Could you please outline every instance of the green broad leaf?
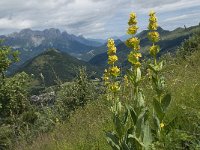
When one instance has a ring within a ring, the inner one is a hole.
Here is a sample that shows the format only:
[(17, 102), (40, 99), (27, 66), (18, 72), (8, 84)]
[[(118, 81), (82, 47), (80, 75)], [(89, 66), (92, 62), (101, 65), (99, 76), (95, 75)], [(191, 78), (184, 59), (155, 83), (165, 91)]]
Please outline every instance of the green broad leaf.
[(128, 119), (128, 115), (130, 113), (127, 111), (129, 111), (126, 107), (126, 110), (123, 116), (123, 122), (122, 120), (123, 125), (125, 125)]
[(108, 142), (109, 143), (113, 150), (120, 150), (119, 139), (115, 133), (111, 132), (106, 132), (106, 138)]
[(134, 140), (134, 142), (138, 144), (143, 147), (145, 147), (145, 145), (141, 142), (143, 141), (139, 141), (141, 140), (134, 135), (130, 134), (129, 134), (128, 138)]
[(117, 133), (119, 136), (121, 138), (123, 134), (123, 126), (120, 119), (118, 115), (114, 115), (114, 122), (115, 128), (117, 132)]
[(144, 99), (144, 95), (141, 89), (140, 89), (138, 93), (138, 103), (140, 107), (144, 107), (145, 105)]
[(171, 94), (166, 94), (162, 100), (161, 103), (164, 113), (165, 112), (170, 104), (171, 100)]
[(163, 120), (165, 113), (163, 111), (162, 107), (160, 103), (157, 99), (154, 98), (153, 101), (154, 110), (155, 110), (157, 117), (158, 115), (159, 120)]
[(157, 71), (161, 71), (163, 68), (163, 61), (161, 61), (157, 66)]
[(129, 70), (127, 70), (128, 79), (133, 83), (134, 83), (134, 78), (135, 80), (133, 72)]
[(136, 128), (135, 133), (136, 133), (136, 137), (140, 137), (143, 130), (143, 129), (145, 122), (146, 117), (147, 119), (148, 114), (148, 110), (147, 109), (143, 109), (139, 116), (138, 117), (136, 124)]
[(136, 83), (138, 83), (141, 79), (141, 72), (140, 68), (137, 68), (136, 73)]
[(129, 109), (132, 121), (133, 121), (133, 122), (135, 126), (138, 118), (137, 114), (133, 108), (131, 107), (129, 107)]
[(160, 129), (160, 121), (155, 113), (153, 115), (153, 123), (155, 124), (153, 124), (156, 132), (154, 133), (157, 134), (157, 133)]
[(143, 134), (143, 142), (145, 146), (145, 150), (148, 150), (152, 142), (153, 141), (152, 136), (151, 130), (148, 122), (146, 122), (144, 127)]
[(131, 150), (127, 144), (125, 140), (124, 140), (121, 145), (122, 145), (122, 149), (125, 150)]
[(153, 71), (153, 72), (157, 72), (156, 67), (154, 64), (149, 64), (149, 69)]

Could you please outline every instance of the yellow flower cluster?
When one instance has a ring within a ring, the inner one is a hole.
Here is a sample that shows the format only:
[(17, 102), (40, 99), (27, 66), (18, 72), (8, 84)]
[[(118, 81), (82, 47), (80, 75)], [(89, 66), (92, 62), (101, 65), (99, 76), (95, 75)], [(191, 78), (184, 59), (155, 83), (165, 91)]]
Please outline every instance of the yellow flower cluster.
[(157, 30), (158, 26), (157, 19), (154, 11), (151, 11), (149, 14), (150, 18), (149, 19), (149, 24), (148, 29), (151, 30)]
[(109, 71), (112, 76), (117, 77), (120, 73), (120, 69), (116, 66), (114, 66), (110, 68)]
[(140, 65), (139, 58), (142, 57), (141, 53), (136, 53), (133, 51), (132, 50), (128, 56), (128, 61), (133, 64), (137, 66), (138, 68)]
[(160, 47), (157, 45), (152, 45), (150, 48), (150, 53), (152, 56), (156, 56), (157, 52), (158, 54), (160, 50)]
[(116, 92), (120, 90), (120, 87), (118, 82), (113, 82), (112, 84), (111, 82), (110, 89), (111, 91)]
[(151, 11), (149, 14), (150, 18), (149, 19), (149, 24), (148, 29), (151, 31), (148, 33), (148, 37), (150, 41), (152, 41), (153, 44), (150, 48), (150, 54), (155, 57), (156, 57), (157, 53), (160, 51), (160, 47), (157, 45), (154, 44), (159, 41), (160, 37), (159, 33), (155, 30), (157, 30), (158, 26), (156, 15), (154, 11)]
[(107, 43), (108, 51), (107, 50), (108, 58), (108, 64), (113, 65), (114, 65), (114, 64), (118, 59), (118, 57), (116, 55), (116, 49), (115, 44), (113, 39), (108, 39), (108, 45)]
[(139, 62), (139, 58), (142, 57), (141, 53), (137, 52), (140, 50), (140, 41), (137, 37), (133, 37), (136, 33), (138, 29), (137, 25), (136, 14), (131, 12), (130, 17), (128, 24), (129, 26), (128, 30), (128, 34), (132, 35), (133, 36), (126, 41), (126, 45), (131, 48), (132, 48), (132, 50), (128, 56), (128, 61), (137, 68), (138, 67), (140, 67), (141, 63)]
[(113, 65), (118, 59), (119, 58), (115, 55), (110, 55), (112, 56), (108, 56), (108, 64)]
[(129, 35), (133, 35), (136, 34), (136, 33), (138, 29), (136, 17), (136, 14), (132, 12), (130, 15), (130, 18), (128, 22), (129, 27), (127, 31), (127, 32)]
[(126, 41), (126, 44), (127, 46), (136, 50), (139, 50), (140, 49), (140, 45), (138, 44), (140, 44), (140, 40), (136, 37), (133, 37), (129, 39)]
[(155, 31), (150, 32), (148, 34), (148, 38), (154, 43), (158, 42), (160, 38), (159, 37), (159, 33)]
[(120, 75), (120, 70), (116, 65), (115, 67), (115, 63), (118, 59), (118, 57), (116, 55), (116, 50), (117, 50), (115, 46), (114, 40), (112, 39), (108, 39), (107, 48), (108, 46), (108, 52), (107, 50), (108, 58), (108, 63), (110, 66), (108, 70), (106, 69), (105, 69), (103, 77), (103, 79), (105, 83), (106, 86), (107, 84), (109, 88), (112, 92), (116, 92), (118, 91), (120, 87), (117, 81), (116, 83), (113, 79)]

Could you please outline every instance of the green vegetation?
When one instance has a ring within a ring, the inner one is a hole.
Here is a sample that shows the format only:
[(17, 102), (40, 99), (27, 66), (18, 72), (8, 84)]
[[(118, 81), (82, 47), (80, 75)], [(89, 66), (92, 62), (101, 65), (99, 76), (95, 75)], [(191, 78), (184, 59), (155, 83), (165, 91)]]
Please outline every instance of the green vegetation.
[[(155, 13), (150, 13), (149, 38), (153, 45), (149, 47), (151, 60), (140, 62), (141, 53), (139, 51), (139, 39), (134, 36), (137, 30), (136, 19), (135, 13), (130, 16), (128, 33), (132, 36), (126, 43), (132, 50), (128, 56), (128, 60), (131, 64), (132, 69), (129, 70), (127, 75), (123, 79), (120, 75), (120, 70), (116, 63), (118, 59), (113, 39), (108, 41), (108, 62), (110, 67), (105, 71), (104, 78), (105, 82), (91, 80), (88, 76), (86, 69), (77, 67), (81, 61), (72, 61), (70, 66), (68, 61), (72, 59), (55, 50), (50, 50), (42, 54), (24, 65), (25, 71), (36, 74), (42, 72), (42, 76), (31, 76), (23, 72), (10, 77), (5, 76), (8, 69), (14, 62), (18, 61), (18, 53), (12, 51), (10, 47), (4, 46), (0, 47), (0, 123), (0, 149), (33, 150), (65, 150), (88, 150), (99, 149), (103, 150), (116, 149), (120, 150), (133, 149), (161, 149), (159, 150), (191, 149), (200, 150), (200, 87), (199, 83), (200, 79), (200, 36), (199, 31), (195, 33), (178, 48), (177, 53), (163, 55), (158, 60), (159, 45), (159, 35), (156, 31), (157, 27), (157, 23), (155, 17)], [(53, 85), (49, 82), (59, 81), (62, 76), (68, 77), (67, 73), (74, 64), (78, 64), (75, 67), (78, 72), (77, 77), (70, 82), (58, 82), (56, 86), (49, 87), (45, 85)], [(32, 84), (35, 79), (42, 83), (44, 87), (38, 96), (30, 94)], [(51, 70), (58, 78), (50, 78), (45, 74), (51, 72)], [(55, 64), (61, 60), (67, 63), (59, 69), (60, 63)], [(52, 70), (50, 68), (44, 68), (48, 66), (53, 66)], [(30, 71), (35, 67), (35, 72)]]
[(27, 74), (32, 75), (34, 79), (32, 83), (35, 89), (34, 91), (40, 90), (46, 86), (48, 87), (54, 85), (58, 85), (67, 81), (72, 81), (78, 72), (81, 65), (82, 66), (87, 67), (87, 72), (91, 78), (99, 77), (99, 69), (83, 61), (77, 59), (63, 52), (54, 49), (50, 49), (30, 60), (21, 66), (21, 68), (17, 71), (20, 72), (26, 72)]

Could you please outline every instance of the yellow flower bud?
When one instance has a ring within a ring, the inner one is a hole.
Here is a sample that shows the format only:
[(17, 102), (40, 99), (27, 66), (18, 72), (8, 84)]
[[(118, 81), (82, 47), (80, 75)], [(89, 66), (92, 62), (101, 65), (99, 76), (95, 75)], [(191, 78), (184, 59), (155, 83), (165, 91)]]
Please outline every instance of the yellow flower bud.
[(151, 30), (157, 30), (158, 26), (157, 19), (154, 11), (151, 11), (149, 14), (150, 18), (149, 19), (149, 24), (148, 29)]
[(160, 123), (160, 128), (163, 128), (165, 126), (164, 123)]
[(136, 25), (137, 24), (136, 15), (136, 14), (132, 12), (130, 15), (130, 18), (128, 22), (129, 26)]

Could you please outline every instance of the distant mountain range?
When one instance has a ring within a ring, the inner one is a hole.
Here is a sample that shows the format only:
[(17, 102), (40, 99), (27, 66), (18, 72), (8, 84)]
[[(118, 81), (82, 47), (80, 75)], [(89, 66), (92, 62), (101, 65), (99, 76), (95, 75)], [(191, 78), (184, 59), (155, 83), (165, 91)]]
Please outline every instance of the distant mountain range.
[(89, 40), (85, 38), (82, 36), (76, 36), (72, 34), (68, 34), (67, 32), (61, 32), (61, 31), (57, 29), (51, 28), (52, 29), (48, 29), (41, 31), (34, 31), (30, 29), (25, 29), (17, 33), (18, 32), (7, 35), (4, 35), (0, 36), (1, 39), (4, 39), (4, 44), (13, 47), (13, 49), (17, 49), (21, 52), (20, 59), (21, 59), (20, 63), (17, 64), (18, 66), (38, 55), (45, 51), (46, 49), (53, 48), (58, 49), (63, 52), (65, 52), (79, 59), (81, 59), (80, 57), (82, 53), (88, 52), (96, 48), (97, 47), (102, 45), (102, 43), (94, 40)]
[[(25, 29), (17, 33), (18, 32), (8, 35), (4, 35), (0, 36), (1, 39), (4, 39), (4, 44), (13, 47), (21, 52), (20, 56), (21, 60), (20, 62), (12, 66), (8, 73), (13, 74), (11, 73), (21, 71), (25, 71), (29, 73), (37, 74), (42, 71), (52, 83), (47, 84), (53, 84), (54, 80), (50, 71), (53, 71), (49, 65), (53, 66), (53, 68), (62, 80), (67, 80), (72, 78), (75, 74), (71, 69), (74, 67), (81, 66), (83, 65), (89, 67), (89, 71), (95, 71), (99, 73), (99, 71), (96, 67), (103, 69), (107, 64), (107, 45), (105, 40), (97, 39), (89, 39), (82, 36), (77, 36), (70, 34), (66, 32), (62, 32), (57, 29), (52, 28), (41, 31), (34, 31), (30, 29)], [(175, 53), (176, 48), (185, 40), (195, 32), (200, 30), (200, 26), (195, 26), (187, 28), (178, 28), (172, 31), (165, 30), (160, 27), (158, 29), (159, 34), (160, 32), (161, 39), (158, 44), (161, 46), (161, 51), (160, 55), (170, 52)], [(122, 67), (127, 67), (128, 63), (127, 60), (127, 56), (130, 52), (130, 50), (125, 44), (122, 37), (122, 40), (116, 39), (115, 41), (117, 49), (117, 55), (119, 56), (119, 60), (118, 64)], [(141, 39), (141, 51), (144, 57), (148, 57), (149, 53), (148, 50), (151, 43), (149, 41), (147, 37), (148, 30), (144, 30), (136, 35)], [(45, 51), (48, 49), (56, 49), (56, 51)], [(123, 37), (127, 39), (129, 36), (121, 36)], [(44, 64), (46, 65), (42, 67), (42, 70), (40, 66)], [(58, 70), (59, 67), (63, 69)]]
[[(178, 28), (172, 31), (163, 30), (160, 26), (158, 29), (158, 31), (160, 34), (161, 39), (160, 40), (158, 43), (159, 44), (161, 48), (161, 53), (160, 51), (159, 55), (162, 55), (168, 52), (175, 53), (178, 46), (180, 46), (182, 42), (189, 38), (192, 34), (198, 31), (200, 31), (200, 26), (191, 26), (193, 27), (185, 28)], [(118, 64), (122, 67), (126, 67), (128, 63), (127, 62), (127, 56), (130, 52), (130, 49), (122, 42), (123, 43), (118, 43), (116, 47), (117, 47), (117, 54), (119, 58), (119, 60)], [(141, 41), (140, 43), (141, 45), (141, 51), (143, 55), (143, 56), (148, 57), (149, 53), (148, 50), (151, 44), (148, 39), (147, 36), (148, 30), (145, 30), (136, 35), (139, 37)], [(107, 54), (108, 53), (104, 52), (93, 57), (89, 62), (90, 63), (93, 65), (103, 68), (107, 65)]]

